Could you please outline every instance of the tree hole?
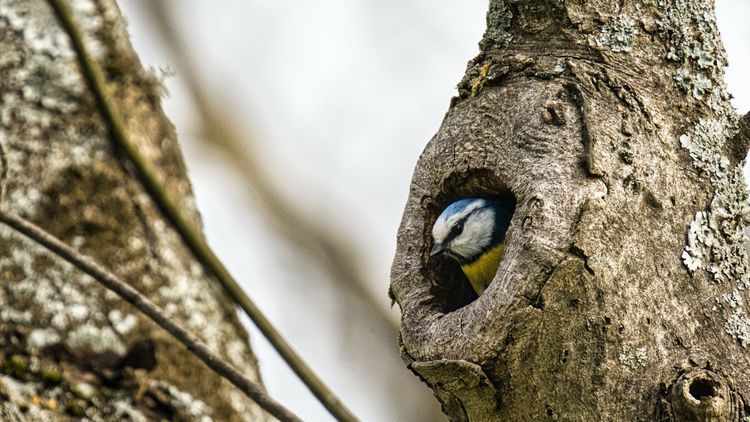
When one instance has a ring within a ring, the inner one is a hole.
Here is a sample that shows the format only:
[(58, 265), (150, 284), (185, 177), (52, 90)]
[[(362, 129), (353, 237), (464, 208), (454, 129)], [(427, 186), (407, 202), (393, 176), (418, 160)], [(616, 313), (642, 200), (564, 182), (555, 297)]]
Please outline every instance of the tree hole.
[(716, 397), (717, 393), (717, 386), (714, 381), (702, 378), (699, 378), (692, 381), (689, 387), (689, 392), (691, 396), (700, 401), (701, 400), (709, 398)]
[[(492, 273), (485, 265), (495, 266), (497, 261), (491, 253), (497, 253), (496, 245), (506, 240), (507, 229), (500, 234), (494, 233), (491, 241), (487, 244), (483, 245), (479, 254), (466, 259), (451, 249), (429, 256), (426, 276), (433, 281), (432, 293), (434, 300), (441, 308), (443, 312), (448, 313), (461, 308), (473, 302), (478, 296), (466, 274), (470, 274), (476, 279), (477, 272)], [(516, 209), (516, 196), (489, 170), (474, 170), (469, 174), (453, 175), (446, 180), (441, 194), (429, 205), (431, 217), (426, 220), (430, 224), (426, 228), (427, 252), (431, 251), (438, 242), (433, 238), (433, 226), (440, 215), (452, 204), (462, 199), (481, 198), (493, 202), (493, 206), (502, 206), (503, 214), (509, 222)], [(448, 226), (444, 232), (444, 239), (456, 239), (469, 224), (460, 223), (458, 227)], [(499, 211), (494, 215), (501, 215)]]

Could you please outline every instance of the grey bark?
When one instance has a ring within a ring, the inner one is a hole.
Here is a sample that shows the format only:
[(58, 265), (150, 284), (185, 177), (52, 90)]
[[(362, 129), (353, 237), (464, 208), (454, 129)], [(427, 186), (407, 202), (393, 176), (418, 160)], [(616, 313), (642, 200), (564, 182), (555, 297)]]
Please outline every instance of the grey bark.
[[(404, 361), (433, 391), (451, 420), (688, 420), (741, 421), (750, 416), (750, 322), (745, 309), (749, 273), (742, 232), (750, 214), (741, 169), (747, 150), (747, 122), (732, 110), (722, 77), (726, 58), (717, 31), (712, 2), (693, 0), (603, 1), (491, 0), (480, 54), (471, 63), (439, 131), (427, 145), (417, 165), (399, 233), (390, 289), (402, 310), (401, 346)], [(462, 295), (460, 270), (449, 262), (429, 258), (431, 225), (444, 207), (457, 198), (471, 196), (501, 196), (510, 192), (518, 199), (504, 258), (490, 288), (476, 300)]]
[[(5, 190), (3, 206), (27, 218), (94, 259), (144, 293), (246, 375), (260, 382), (257, 364), (234, 307), (218, 285), (198, 265), (143, 190), (128, 163), (113, 147), (108, 129), (82, 77), (74, 51), (46, 2), (42, 0), (0, 0), (0, 144), (4, 153), (2, 185)], [(68, 264), (8, 228), (0, 226), (0, 420), (61, 420), (85, 417), (92, 420), (151, 419), (203, 420), (206, 416), (218, 420), (266, 420), (265, 414), (231, 385), (214, 374), (181, 345), (125, 303)], [(161, 110), (159, 80), (142, 68), (130, 45), (120, 12), (112, 0), (71, 1), (89, 49), (106, 70), (110, 89), (132, 135), (146, 155), (158, 165), (171, 192), (200, 224), (174, 130)]]

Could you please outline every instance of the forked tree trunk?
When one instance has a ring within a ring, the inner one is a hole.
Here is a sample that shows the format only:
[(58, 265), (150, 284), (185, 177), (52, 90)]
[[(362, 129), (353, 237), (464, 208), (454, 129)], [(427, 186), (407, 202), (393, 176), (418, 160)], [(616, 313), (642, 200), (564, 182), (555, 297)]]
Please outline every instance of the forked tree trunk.
[[(246, 375), (258, 378), (257, 365), (233, 306), (217, 284), (204, 273), (137, 181), (131, 167), (113, 147), (107, 123), (81, 73), (77, 56), (46, 0), (0, 0), (0, 144), (4, 153), (2, 183), (7, 189), (2, 206), (26, 217), (93, 258), (148, 296)], [(5, 226), (0, 224), (0, 421), (53, 421), (86, 417), (90, 420), (224, 420), (264, 420), (265, 414), (230, 384), (222, 380), (172, 338), (132, 308), (79, 271)], [(199, 221), (173, 127), (161, 111), (159, 82), (141, 66), (130, 45), (119, 11), (113, 0), (71, 1), (89, 50), (105, 69), (111, 94), (141, 150), (159, 167), (170, 192)]]
[[(471, 63), (440, 129), (427, 146), (417, 165), (399, 234), (392, 274), (392, 291), (402, 310), (401, 350), (408, 367), (433, 389), (451, 420), (688, 420), (741, 421), (750, 416), (750, 335), (748, 263), (742, 229), (750, 214), (741, 168), (748, 146), (745, 123), (731, 108), (723, 79), (725, 54), (718, 35), (712, 2), (700, 0), (492, 0), (480, 53)], [(457, 198), (471, 196), (501, 196), (509, 191), (518, 199), (508, 237), (507, 251), (492, 285), (476, 300), (462, 293), (462, 275), (451, 263), (429, 258), (431, 226), (440, 210)]]

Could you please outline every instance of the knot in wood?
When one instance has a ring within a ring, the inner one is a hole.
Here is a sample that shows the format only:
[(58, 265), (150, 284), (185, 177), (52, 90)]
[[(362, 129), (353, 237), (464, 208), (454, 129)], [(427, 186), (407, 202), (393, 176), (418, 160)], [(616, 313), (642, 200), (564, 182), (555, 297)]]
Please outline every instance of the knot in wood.
[(672, 385), (667, 399), (671, 412), (669, 420), (680, 421), (744, 421), (745, 413), (743, 401), (739, 394), (732, 390), (730, 382), (722, 375), (708, 369), (693, 369), (682, 374)]

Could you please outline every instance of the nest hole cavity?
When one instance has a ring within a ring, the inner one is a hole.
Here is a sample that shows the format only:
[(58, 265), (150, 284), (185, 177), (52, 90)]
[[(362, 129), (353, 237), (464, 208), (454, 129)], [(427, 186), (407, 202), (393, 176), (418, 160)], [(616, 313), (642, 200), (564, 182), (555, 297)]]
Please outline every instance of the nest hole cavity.
[[(427, 220), (431, 222), (427, 229), (430, 251), (440, 242), (433, 238), (433, 227), (441, 214), (453, 204), (462, 199), (479, 198), (501, 204), (508, 223), (503, 225), (503, 229), (493, 234), (492, 240), (470, 259), (459, 256), (458, 251), (448, 250), (430, 256), (428, 267), (429, 276), (433, 282), (432, 296), (434, 302), (446, 313), (462, 308), (477, 299), (478, 295), (467, 277), (468, 268), (483, 259), (492, 260), (488, 253), (497, 253), (496, 246), (505, 242), (505, 235), (511, 218), (516, 209), (517, 200), (514, 194), (490, 171), (475, 170), (469, 174), (454, 175), (446, 180), (442, 194), (434, 202), (431, 212), (432, 218)], [(444, 240), (456, 239), (464, 229), (461, 222), (461, 227), (446, 226), (443, 232)], [(476, 273), (472, 272), (472, 277), (476, 280)]]
[(696, 378), (690, 383), (689, 390), (690, 395), (697, 400), (709, 399), (717, 396), (718, 393), (717, 386), (714, 381), (708, 379), (702, 378)]

